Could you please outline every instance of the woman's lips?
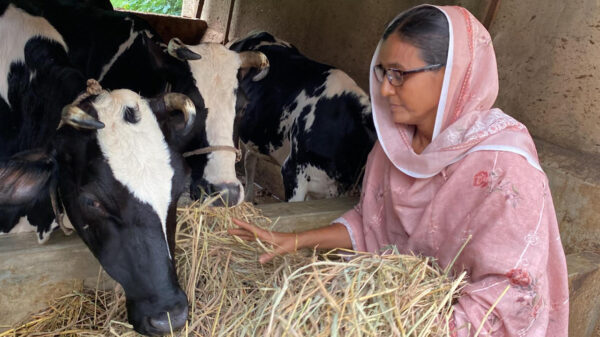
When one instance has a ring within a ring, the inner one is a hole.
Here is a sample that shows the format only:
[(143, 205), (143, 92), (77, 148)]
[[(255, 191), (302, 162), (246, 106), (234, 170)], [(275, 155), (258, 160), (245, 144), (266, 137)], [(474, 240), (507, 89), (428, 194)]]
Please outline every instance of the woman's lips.
[(405, 107), (401, 104), (396, 104), (390, 103), (389, 106), (390, 104), (390, 109), (393, 110), (403, 109)]

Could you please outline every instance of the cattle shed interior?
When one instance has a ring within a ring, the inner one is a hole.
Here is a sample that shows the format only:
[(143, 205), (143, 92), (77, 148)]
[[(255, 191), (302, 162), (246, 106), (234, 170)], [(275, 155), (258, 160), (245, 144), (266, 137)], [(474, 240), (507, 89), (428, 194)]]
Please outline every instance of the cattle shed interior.
[[(499, 94), (495, 106), (524, 123), (534, 137), (542, 166), (548, 176), (568, 263), (570, 294), (570, 312), (569, 335), (585, 337), (600, 336), (600, 66), (597, 60), (600, 53), (600, 2), (593, 0), (554, 1), (484, 0), (438, 1), (392, 0), (190, 0), (183, 3), (183, 18), (143, 14), (165, 41), (175, 36), (190, 44), (200, 41), (227, 42), (240, 38), (253, 31), (263, 30), (293, 44), (309, 58), (338, 67), (348, 73), (368, 93), (368, 74), (371, 57), (386, 24), (403, 10), (422, 3), (465, 6), (490, 30), (497, 57), (500, 85)], [(45, 300), (70, 291), (75, 282), (97, 283), (99, 265), (78, 238), (55, 235), (45, 246), (38, 246), (32, 235), (17, 234), (0, 237), (0, 327), (12, 324), (26, 313), (43, 307)], [(327, 201), (298, 203), (293, 205), (277, 204), (261, 205), (267, 215), (289, 217), (279, 223), (286, 228), (293, 223), (300, 227), (327, 223), (345, 211), (356, 199), (340, 199)], [(269, 188), (276, 195), (281, 195), (281, 178), (275, 165), (263, 161), (259, 166), (258, 183)]]

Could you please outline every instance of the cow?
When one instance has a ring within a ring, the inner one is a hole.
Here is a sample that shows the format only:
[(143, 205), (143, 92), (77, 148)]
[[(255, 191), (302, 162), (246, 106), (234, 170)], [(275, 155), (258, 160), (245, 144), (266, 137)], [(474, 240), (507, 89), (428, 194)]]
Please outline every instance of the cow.
[(178, 283), (174, 265), (174, 254), (177, 200), (186, 188), (185, 179), (188, 169), (180, 148), (182, 139), (193, 130), (196, 118), (196, 106), (192, 100), (180, 93), (166, 93), (149, 100), (128, 89), (105, 90), (95, 81), (86, 81), (82, 72), (71, 63), (65, 39), (40, 13), (33, 3), (6, 1), (0, 2), (0, 81), (0, 231), (8, 232), (25, 219), (37, 227), (39, 240), (44, 241), (53, 227), (70, 223), (104, 268), (125, 289), (128, 318), (137, 332), (152, 335), (161, 335), (183, 326), (187, 318), (187, 298)]
[(254, 174), (258, 156), (263, 156), (281, 166), (286, 201), (302, 201), (306, 199), (330, 198), (346, 194), (359, 179), (360, 174), (375, 138), (369, 99), (365, 92), (343, 71), (309, 59), (300, 53), (296, 47), (265, 32), (256, 32), (231, 44), (229, 48), (237, 52), (259, 51), (266, 55), (270, 64), (269, 72), (261, 79), (256, 77), (257, 71), (252, 69), (241, 74), (240, 86), (248, 100), (241, 117), (239, 128), (240, 139), (247, 149), (244, 160), (246, 175), (246, 200), (252, 201)]
[[(179, 146), (186, 155), (186, 161), (192, 170), (190, 192), (193, 199), (198, 199), (204, 194), (222, 193), (222, 198), (228, 206), (238, 205), (244, 198), (244, 189), (235, 172), (236, 152), (232, 138), (238, 82), (236, 78), (238, 70), (257, 67), (262, 71), (269, 67), (265, 57), (255, 56), (256, 52), (235, 53), (211, 44), (198, 49), (194, 57), (182, 50), (178, 52), (168, 51), (167, 47), (145, 21), (131, 13), (103, 10), (102, 1), (94, 6), (78, 4), (72, 0), (38, 0), (36, 5), (43, 9), (43, 15), (64, 38), (69, 48), (69, 56), (74, 65), (90, 78), (97, 78), (104, 88), (128, 88), (149, 98), (168, 91), (183, 93), (194, 101), (198, 115), (191, 132), (181, 140)], [(172, 45), (178, 44), (180, 40), (174, 39)], [(220, 204), (221, 198), (214, 202)]]

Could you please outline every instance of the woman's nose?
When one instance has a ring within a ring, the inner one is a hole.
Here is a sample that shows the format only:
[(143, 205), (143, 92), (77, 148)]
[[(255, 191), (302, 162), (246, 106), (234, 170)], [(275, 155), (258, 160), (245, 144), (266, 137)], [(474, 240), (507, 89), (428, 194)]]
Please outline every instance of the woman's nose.
[(380, 90), (380, 94), (384, 97), (388, 97), (394, 95), (395, 95), (395, 89), (391, 84), (388, 79), (384, 77), (383, 81), (381, 83)]

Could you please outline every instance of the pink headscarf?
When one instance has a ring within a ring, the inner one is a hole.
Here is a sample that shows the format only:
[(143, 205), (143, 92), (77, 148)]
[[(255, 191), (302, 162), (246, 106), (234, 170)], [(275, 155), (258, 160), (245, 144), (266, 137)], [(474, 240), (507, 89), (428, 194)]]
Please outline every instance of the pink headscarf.
[(378, 45), (371, 63), (370, 86), (374, 120), (380, 144), (388, 157), (399, 170), (415, 178), (424, 178), (436, 175), (444, 168), (474, 151), (492, 150), (509, 151), (524, 156), (530, 164), (541, 171), (534, 144), (524, 125), (499, 110), (491, 108), (498, 94), (498, 78), (496, 60), (489, 32), (463, 7), (435, 7), (439, 9), (445, 14), (449, 24), (449, 47), (440, 101), (438, 107), (432, 141), (420, 155), (415, 154), (412, 148), (412, 127), (395, 124), (388, 110), (387, 103), (381, 95), (380, 88), (381, 84), (375, 79), (373, 68), (376, 64), (382, 41)]
[[(456, 336), (472, 336), (478, 327), (482, 327), (481, 336), (567, 337), (569, 299), (566, 264), (547, 178), (539, 166), (534, 143), (523, 125), (497, 109), (491, 109), (498, 91), (496, 62), (489, 34), (466, 9), (458, 7), (435, 7), (444, 13), (449, 23), (450, 38), (449, 53), (432, 141), (419, 156), (412, 151), (412, 127), (394, 124), (385, 100), (381, 97), (378, 82), (371, 73), (371, 90), (374, 118), (379, 140), (369, 155), (359, 204), (335, 221), (347, 227), (354, 250), (376, 252), (389, 245), (395, 245), (401, 253), (435, 257), (442, 267), (448, 266), (467, 239), (471, 239), (453, 265), (454, 273), (467, 272), (468, 282), (454, 307), (453, 320)], [(508, 289), (488, 317), (486, 313), (508, 287)], [(372, 61), (375, 65), (379, 46)]]

